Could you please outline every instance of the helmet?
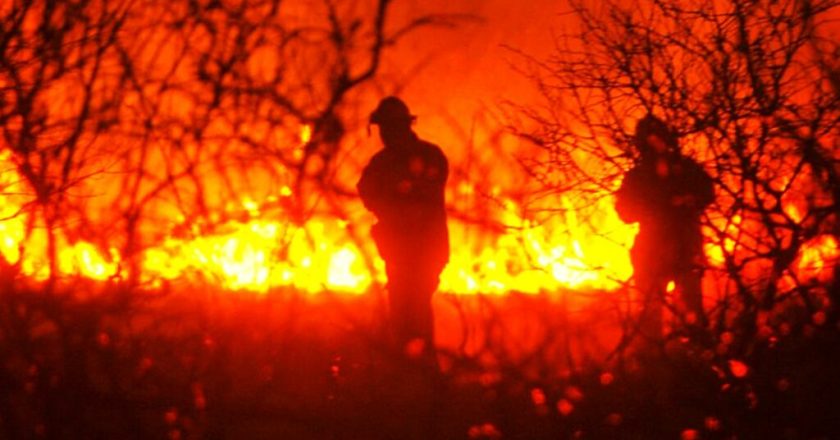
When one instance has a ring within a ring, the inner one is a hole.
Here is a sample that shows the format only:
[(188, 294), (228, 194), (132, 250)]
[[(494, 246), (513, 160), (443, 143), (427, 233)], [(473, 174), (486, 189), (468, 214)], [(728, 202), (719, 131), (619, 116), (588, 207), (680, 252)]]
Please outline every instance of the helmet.
[(635, 130), (635, 142), (640, 151), (644, 151), (649, 149), (647, 138), (653, 134), (661, 138), (669, 148), (673, 150), (678, 148), (677, 137), (671, 128), (662, 120), (651, 114), (648, 114), (638, 121)]
[(381, 100), (376, 109), (371, 113), (369, 123), (378, 125), (389, 124), (410, 124), (416, 117), (410, 114), (408, 107), (402, 100), (394, 96), (390, 96)]

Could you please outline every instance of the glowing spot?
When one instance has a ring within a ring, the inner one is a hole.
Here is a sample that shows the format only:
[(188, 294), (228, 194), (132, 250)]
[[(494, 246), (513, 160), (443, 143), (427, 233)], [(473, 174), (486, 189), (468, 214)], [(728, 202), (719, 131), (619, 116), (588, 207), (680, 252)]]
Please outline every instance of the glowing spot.
[(141, 374), (147, 372), (154, 364), (154, 362), (152, 358), (148, 357), (143, 357), (140, 362), (138, 366), (138, 370)]
[(312, 137), (312, 128), (311, 126), (307, 124), (308, 125), (303, 125), (300, 130), (299, 138), (301, 143), (305, 144), (311, 141)]
[(623, 416), (619, 413), (611, 413), (606, 417), (605, 422), (607, 425), (612, 426), (618, 426), (622, 424), (623, 420)]
[(680, 439), (683, 440), (699, 440), (700, 438), (700, 433), (695, 429), (685, 429), (681, 434)]
[(791, 384), (789, 379), (785, 378), (782, 378), (777, 381), (776, 386), (776, 387), (779, 391), (784, 392), (790, 389)]
[(800, 223), (802, 221), (803, 217), (802, 213), (798, 206), (792, 203), (789, 203), (784, 205), (783, 209), (786, 214), (796, 223)]
[(746, 397), (748, 402), (748, 406), (750, 409), (754, 409), (757, 407), (758, 403), (758, 398), (755, 392), (751, 391), (747, 393)]
[(357, 254), (348, 248), (343, 248), (333, 253), (330, 259), (328, 272), (327, 285), (332, 288), (342, 289), (352, 289), (357, 286), (365, 284), (368, 280), (368, 276), (357, 263)]
[(59, 253), (59, 269), (61, 273), (70, 274), (78, 274), (93, 279), (104, 280), (115, 274), (118, 269), (118, 260), (110, 262), (106, 260), (92, 244), (84, 242), (80, 242), (74, 245), (62, 248)]
[[(840, 259), (840, 251), (836, 238), (830, 235), (822, 235), (804, 244), (801, 248), (796, 266), (801, 277), (808, 279), (828, 279), (833, 271), (833, 267), (837, 264)], [(825, 264), (830, 261), (833, 264)]]
[(482, 386), (488, 387), (493, 385), (499, 382), (501, 378), (500, 374), (493, 372), (485, 372), (480, 375), (479, 380)]
[(545, 405), (546, 401), (546, 396), (542, 389), (538, 388), (533, 388), (531, 391), (531, 399), (535, 406), (541, 406)]
[(824, 325), (826, 323), (827, 319), (825, 312), (821, 311), (817, 311), (819, 312), (814, 313), (812, 317), (812, 320), (815, 325), (820, 326)]
[(171, 425), (176, 423), (178, 419), (178, 410), (173, 407), (164, 412), (164, 420), (166, 423)]
[(738, 360), (729, 360), (728, 365), (731, 372), (734, 377), (738, 378), (742, 378), (746, 376), (749, 372), (749, 367), (744, 363)]
[(97, 337), (97, 342), (99, 346), (104, 348), (105, 347), (109, 346), (111, 341), (110, 337), (107, 333), (103, 332), (100, 332)]
[(192, 388), (195, 408), (200, 411), (203, 411), (206, 407), (207, 402), (203, 387), (200, 383), (197, 382), (192, 384)]
[(557, 403), (557, 409), (560, 414), (564, 416), (568, 416), (570, 414), (574, 411), (574, 406), (569, 400), (565, 399), (560, 399)]
[(502, 434), (493, 424), (489, 423), (482, 424), (481, 431), (482, 435), (492, 438), (501, 438)]
[(484, 438), (497, 439), (502, 438), (501, 432), (491, 423), (483, 423), (485, 424), (471, 426), (468, 430), (468, 437), (475, 439), (480, 438)]
[(404, 352), (407, 357), (414, 359), (420, 358), (424, 352), (426, 348), (426, 342), (421, 338), (413, 338), (407, 343), (404, 348)]
[(672, 280), (668, 282), (666, 288), (666, 292), (670, 293), (674, 291), (676, 287), (675, 281)]
[(468, 437), (472, 439), (476, 439), (480, 437), (481, 435), (481, 431), (480, 426), (474, 425), (475, 426), (471, 426), (468, 430)]
[(570, 401), (577, 402), (583, 400), (584, 396), (582, 392), (579, 387), (573, 386), (568, 386), (565, 391), (565, 395)]
[(721, 421), (717, 417), (709, 416), (705, 418), (705, 428), (709, 431), (715, 432), (721, 430)]
[(249, 212), (252, 216), (258, 215), (259, 213), (259, 205), (254, 201), (247, 198), (243, 200), (242, 204), (244, 209)]

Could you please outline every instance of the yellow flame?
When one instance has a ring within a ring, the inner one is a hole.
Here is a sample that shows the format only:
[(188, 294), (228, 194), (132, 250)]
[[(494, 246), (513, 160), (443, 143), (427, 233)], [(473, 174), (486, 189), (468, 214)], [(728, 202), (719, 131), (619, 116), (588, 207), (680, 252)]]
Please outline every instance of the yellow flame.
[(370, 282), (366, 274), (362, 273), (358, 255), (354, 250), (349, 247), (345, 247), (336, 251), (332, 256), (330, 260), (327, 278), (327, 286), (334, 290), (351, 290), (359, 286), (367, 286)]
[[(361, 249), (347, 236), (346, 222), (325, 218), (314, 218), (301, 227), (286, 221), (261, 219), (261, 202), (245, 197), (237, 208), (250, 216), (251, 220), (226, 222), (216, 226), (216, 233), (203, 234), (199, 225), (184, 225), (190, 236), (169, 236), (158, 245), (146, 248), (139, 257), (140, 279), (154, 285), (164, 280), (197, 279), (213, 282), (227, 289), (266, 292), (275, 287), (289, 286), (310, 293), (332, 290), (351, 293), (363, 293), (374, 283), (384, 281), (384, 263), (374, 256), (372, 274)], [(511, 291), (535, 293), (566, 287), (594, 286), (599, 287), (614, 285), (614, 279), (628, 278), (631, 272), (626, 254), (626, 245), (584, 236), (573, 231), (559, 240), (554, 231), (561, 223), (533, 224), (518, 213), (519, 207), (512, 200), (502, 200), (506, 208), (502, 222), (520, 226), (490, 238), (481, 237), (481, 245), (474, 244), (477, 234), (461, 224), (451, 223), (453, 251), (449, 264), (441, 276), (441, 290), (456, 293), (505, 293)], [(24, 273), (39, 280), (50, 276), (43, 230), (26, 234), (26, 213), (14, 215), (23, 202), (6, 194), (23, 194), (8, 152), (0, 154), (0, 186), (0, 213), (5, 217), (0, 223), (0, 250), (4, 259), (12, 263), (20, 262)], [(116, 249), (104, 250), (89, 242), (77, 241), (71, 243), (59, 232), (58, 269), (61, 275), (77, 275), (100, 280), (121, 276), (130, 264), (122, 264), (122, 257)], [(572, 216), (564, 219), (569, 229), (578, 229), (577, 219)], [(283, 186), (278, 197), (291, 197), (292, 190)], [(301, 140), (311, 135), (311, 128), (304, 127), (301, 132)], [(173, 216), (175, 223), (182, 223), (186, 220), (178, 214)], [(461, 191), (473, 191), (472, 186), (460, 186)], [(218, 212), (210, 220), (218, 220)]]
[(312, 127), (309, 125), (304, 125), (301, 127), (300, 134), (300, 140), (301, 144), (305, 144), (309, 142), (311, 140), (312, 136)]
[[(291, 187), (283, 186), (276, 197), (267, 199), (266, 203), (246, 197), (233, 207), (251, 216), (249, 220), (232, 220), (216, 225), (214, 234), (203, 233), (200, 225), (183, 225), (184, 217), (173, 214), (174, 223), (189, 231), (188, 235), (169, 236), (156, 246), (147, 247), (139, 256), (140, 280), (154, 285), (166, 280), (202, 280), (214, 283), (225, 289), (267, 292), (273, 288), (290, 287), (313, 294), (327, 290), (350, 293), (363, 293), (375, 283), (384, 283), (384, 263), (378, 258), (368, 261), (363, 250), (348, 236), (346, 221), (329, 218), (313, 218), (302, 226), (280, 219), (268, 220), (262, 215), (261, 206), (292, 195)], [(461, 294), (505, 294), (509, 292), (537, 293), (566, 288), (614, 288), (633, 275), (628, 253), (637, 229), (636, 225), (626, 225), (617, 218), (610, 198), (603, 198), (601, 228), (598, 234), (585, 230), (569, 200), (563, 200), (564, 215), (555, 216), (549, 222), (536, 222), (523, 216), (516, 202), (499, 197), (505, 210), (500, 221), (511, 228), (503, 232), (478, 234), (467, 225), (450, 221), (452, 252), (449, 264), (441, 275), (440, 291)], [(45, 279), (50, 276), (43, 230), (26, 231), (27, 212), (19, 213), (25, 194), (8, 152), (0, 152), (0, 256), (10, 263), (18, 263), (25, 274), (37, 279)], [(115, 248), (105, 249), (85, 241), (70, 241), (58, 231), (58, 267), (61, 275), (82, 276), (99, 280), (125, 276), (129, 266)], [(827, 235), (806, 243), (797, 262), (798, 271), (807, 276), (823, 276), (840, 253), (836, 239)], [(706, 254), (715, 265), (723, 262), (723, 252), (733, 252), (741, 218), (733, 218), (728, 224), (723, 246), (706, 245)], [(462, 182), (454, 190), (472, 194), (474, 186)], [(672, 280), (668, 285), (669, 292), (676, 288)], [(301, 132), (302, 140), (308, 129)]]
[[(804, 244), (800, 251), (797, 267), (799, 275), (803, 278), (808, 279), (823, 279), (830, 276), (831, 266), (836, 265), (840, 256), (840, 250), (836, 238), (830, 235), (822, 235)], [(832, 263), (827, 265), (828, 262)]]
[(110, 258), (107, 259), (103, 257), (98, 249), (89, 243), (84, 242), (80, 242), (73, 245), (62, 248), (58, 259), (60, 271), (65, 274), (77, 274), (88, 278), (100, 280), (105, 280), (117, 274), (120, 258), (116, 249), (110, 249)]

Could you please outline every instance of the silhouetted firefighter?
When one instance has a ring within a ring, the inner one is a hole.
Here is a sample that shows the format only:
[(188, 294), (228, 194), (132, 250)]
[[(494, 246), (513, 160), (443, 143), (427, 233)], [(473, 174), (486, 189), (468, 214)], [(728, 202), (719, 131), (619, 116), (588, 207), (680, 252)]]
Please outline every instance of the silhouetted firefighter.
[(667, 285), (672, 280), (681, 294), (678, 309), (683, 309), (685, 322), (691, 326), (705, 326), (705, 315), (703, 311), (701, 285), (703, 258), (700, 216), (714, 198), (712, 179), (700, 165), (680, 152), (676, 135), (664, 122), (649, 114), (636, 124), (635, 145), (640, 154), (640, 160), (626, 175), (616, 195), (616, 211), (625, 223), (639, 222), (639, 231), (631, 251), (635, 282), (641, 294), (643, 307), (639, 320), (641, 336), (656, 341), (662, 337), (662, 314)]
[(371, 234), (386, 265), (391, 325), (397, 341), (403, 349), (427, 356), (433, 353), (433, 322), (431, 299), (439, 283), (439, 275), (449, 259), (449, 242), (444, 201), (444, 189), (448, 174), (448, 162), (440, 148), (418, 138), (410, 127), (414, 119), (405, 103), (396, 97), (388, 97), (382, 100), (370, 116), (370, 124), (378, 125), (384, 148), (375, 154), (364, 170), (357, 186), (362, 202), (379, 220), (372, 228)]

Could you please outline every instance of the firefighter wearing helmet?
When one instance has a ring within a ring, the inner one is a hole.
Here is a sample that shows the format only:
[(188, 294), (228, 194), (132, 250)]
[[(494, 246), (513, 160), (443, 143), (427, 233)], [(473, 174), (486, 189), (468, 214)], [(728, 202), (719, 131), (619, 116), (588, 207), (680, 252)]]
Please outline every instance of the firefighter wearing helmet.
[(706, 322), (702, 303), (701, 280), (704, 265), (700, 221), (702, 213), (714, 199), (713, 180), (698, 163), (680, 152), (676, 134), (661, 120), (652, 115), (647, 115), (636, 123), (635, 146), (639, 154), (639, 161), (625, 176), (616, 196), (616, 212), (625, 223), (639, 223), (639, 231), (631, 251), (631, 259), (634, 269), (634, 279), (642, 301), (642, 312), (640, 318), (640, 334), (650, 342), (660, 342), (662, 335), (662, 314), (669, 282), (674, 282), (679, 294), (675, 302), (682, 313), (680, 320), (693, 328), (703, 327)]
[(381, 101), (370, 116), (370, 124), (377, 126), (384, 147), (374, 155), (363, 171), (356, 188), (365, 207), (374, 214), (377, 221), (370, 232), (385, 263), (391, 327), (400, 348), (413, 356), (427, 356), (433, 354), (433, 319), (431, 299), (439, 283), (439, 276), (449, 258), (449, 244), (444, 195), (444, 190), (448, 174), (448, 161), (438, 146), (419, 139), (410, 126), (415, 119), (403, 101), (395, 97), (387, 97)]

